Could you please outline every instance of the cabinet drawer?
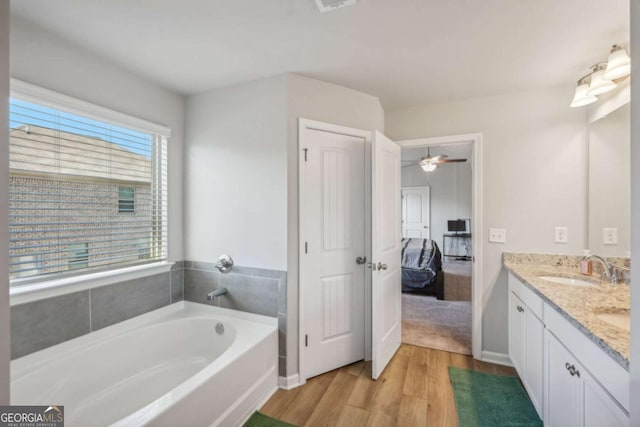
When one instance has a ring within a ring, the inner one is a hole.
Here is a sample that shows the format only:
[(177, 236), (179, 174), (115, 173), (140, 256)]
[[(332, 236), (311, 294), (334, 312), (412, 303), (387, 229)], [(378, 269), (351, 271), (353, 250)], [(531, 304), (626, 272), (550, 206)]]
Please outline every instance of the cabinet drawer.
[(579, 359), (582, 364), (590, 373), (625, 410), (629, 411), (629, 399), (630, 373), (617, 363), (598, 346), (589, 339), (585, 334), (572, 324), (552, 307), (545, 302), (544, 307), (544, 322), (547, 328)]
[(519, 297), (521, 301), (525, 303), (538, 319), (543, 319), (543, 302), (541, 298), (518, 279), (510, 272), (508, 281), (510, 290)]

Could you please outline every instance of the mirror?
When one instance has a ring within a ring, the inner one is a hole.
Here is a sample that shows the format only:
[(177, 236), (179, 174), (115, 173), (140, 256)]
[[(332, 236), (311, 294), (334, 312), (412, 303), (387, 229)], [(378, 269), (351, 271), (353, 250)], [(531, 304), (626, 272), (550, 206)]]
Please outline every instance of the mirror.
[(627, 103), (589, 125), (589, 155), (588, 178), (589, 197), (588, 206), (588, 242), (591, 253), (608, 257), (629, 257), (630, 247), (630, 104)]

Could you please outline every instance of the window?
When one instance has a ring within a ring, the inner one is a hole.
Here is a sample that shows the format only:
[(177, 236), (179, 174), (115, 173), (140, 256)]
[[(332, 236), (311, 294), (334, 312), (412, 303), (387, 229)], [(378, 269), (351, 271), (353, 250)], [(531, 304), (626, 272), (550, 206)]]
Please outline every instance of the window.
[[(47, 95), (42, 99), (17, 93), (13, 87), (10, 102), (10, 126), (9, 253), (12, 284), (21, 283), (23, 278), (36, 279), (71, 272), (75, 274), (167, 259), (167, 129), (163, 127), (37, 88)], [(65, 102), (54, 102), (57, 95)]]
[(73, 270), (78, 269), (85, 268), (89, 266), (89, 247), (88, 243), (70, 244), (68, 251), (69, 255), (68, 260), (69, 269)]
[(118, 213), (135, 213), (135, 187), (118, 187)]

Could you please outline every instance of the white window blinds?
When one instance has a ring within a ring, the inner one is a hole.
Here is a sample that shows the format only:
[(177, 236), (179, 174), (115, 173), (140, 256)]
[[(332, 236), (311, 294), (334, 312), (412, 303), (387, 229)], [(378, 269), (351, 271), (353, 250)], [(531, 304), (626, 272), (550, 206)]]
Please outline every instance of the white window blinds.
[(91, 118), (47, 106), (12, 98), (10, 102), (10, 180), (9, 233), (10, 277), (14, 279), (64, 273), (78, 273), (167, 259), (167, 139), (164, 135), (121, 127)]

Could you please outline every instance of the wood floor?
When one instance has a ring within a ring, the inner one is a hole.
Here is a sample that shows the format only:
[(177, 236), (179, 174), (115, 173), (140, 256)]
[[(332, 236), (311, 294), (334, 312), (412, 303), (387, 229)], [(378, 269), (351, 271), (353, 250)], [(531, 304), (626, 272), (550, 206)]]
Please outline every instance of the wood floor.
[(365, 362), (359, 362), (308, 380), (305, 385), (292, 390), (278, 390), (261, 409), (264, 414), (300, 426), (416, 426), (445, 427), (458, 425), (453, 393), (448, 374), (448, 366), (452, 366), (505, 375), (516, 375), (512, 368), (473, 360), (470, 356), (403, 344), (378, 380), (371, 380)]

